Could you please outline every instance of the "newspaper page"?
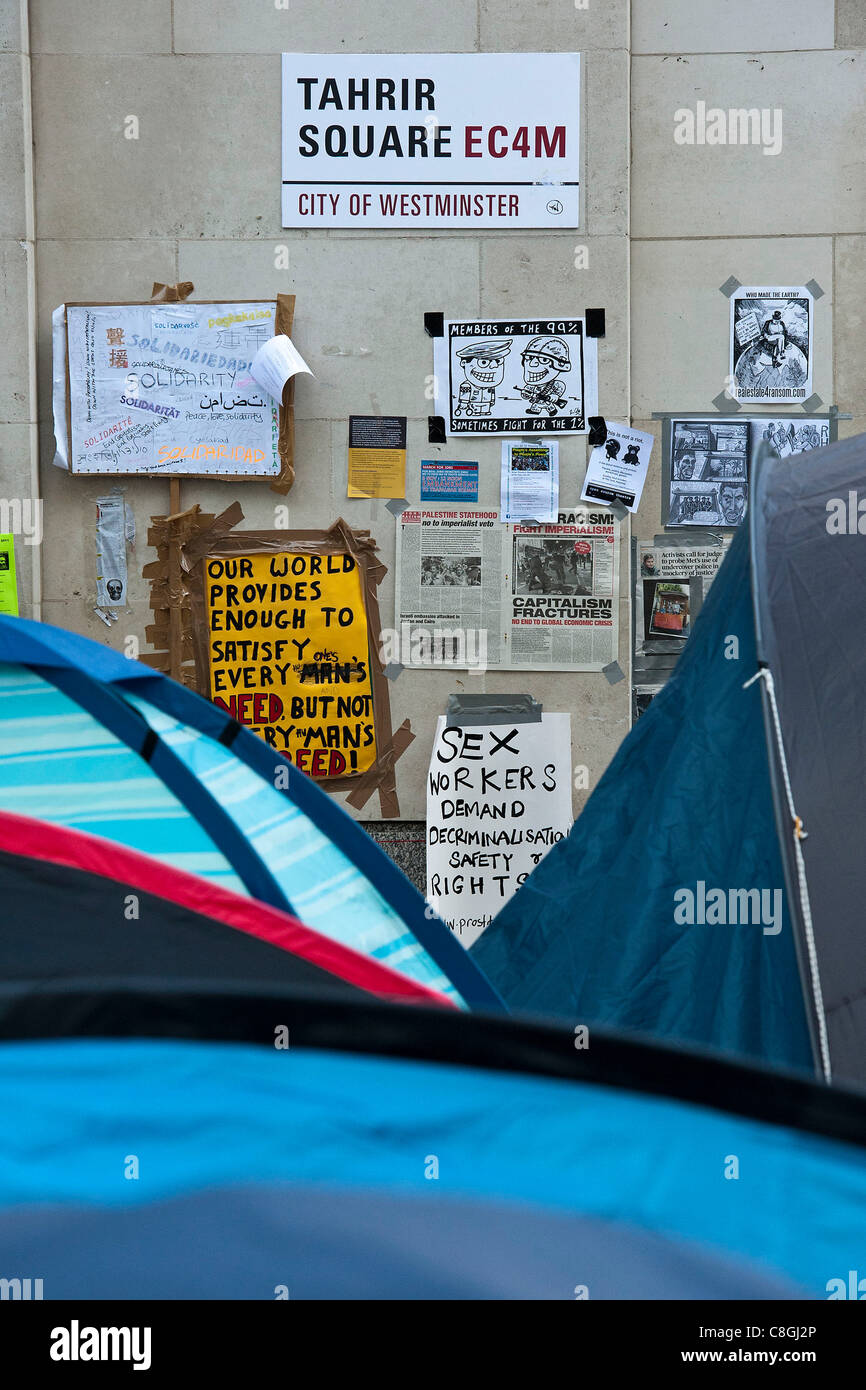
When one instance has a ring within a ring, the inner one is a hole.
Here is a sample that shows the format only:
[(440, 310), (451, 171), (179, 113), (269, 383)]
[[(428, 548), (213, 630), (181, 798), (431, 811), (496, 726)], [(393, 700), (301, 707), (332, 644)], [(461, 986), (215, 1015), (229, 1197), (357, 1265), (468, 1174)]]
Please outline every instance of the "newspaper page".
[(714, 541), (678, 539), (668, 544), (634, 543), (634, 601), (633, 718), (643, 713), (656, 693), (670, 676), (687, 641), (704, 600), (730, 546), (731, 536), (720, 536)]
[(490, 669), (599, 671), (617, 658), (620, 520), (608, 509), (585, 507), (559, 512), (557, 521), (538, 526), (501, 524), (498, 512), (466, 508), (404, 511), (397, 521), (397, 607), (400, 663), (406, 666), (438, 665), (471, 670)]
[(598, 671), (616, 659), (618, 648), (619, 537), (621, 524), (609, 509), (585, 507), (559, 513), (558, 522), (535, 528), (517, 525), (512, 528), (511, 574), (506, 576), (511, 669)]
[(451, 508), (407, 509), (397, 518), (396, 610), (399, 627), (399, 652), (393, 653), (403, 666), (437, 666), (483, 670), (488, 665), (501, 668), (505, 658), (501, 616), (501, 578), (506, 550), (506, 535), (495, 510), (464, 506)]

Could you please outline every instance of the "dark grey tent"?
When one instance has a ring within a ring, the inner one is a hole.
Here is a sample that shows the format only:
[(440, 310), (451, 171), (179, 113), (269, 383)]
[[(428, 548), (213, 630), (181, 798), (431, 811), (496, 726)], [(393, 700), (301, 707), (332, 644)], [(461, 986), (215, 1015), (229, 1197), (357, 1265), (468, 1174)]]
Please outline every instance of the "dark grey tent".
[(816, 1059), (825, 1076), (866, 1082), (866, 652), (866, 435), (837, 443), (808, 457), (764, 458), (754, 473), (750, 531), (757, 652), (763, 671), (764, 704), (775, 809), (782, 848), (788, 903), (793, 921)]
[[(630, 732), (566, 840), (558, 843), (470, 950), (511, 1010), (593, 1023), (696, 1044), (817, 1073), (826, 1080), (866, 1083), (866, 852), (860, 845), (866, 820), (866, 435), (783, 460), (765, 452), (754, 466), (749, 526), (738, 533), (671, 679)], [(721, 902), (723, 916), (703, 911), (711, 894)], [(673, 906), (687, 896), (697, 910), (681, 913)]]

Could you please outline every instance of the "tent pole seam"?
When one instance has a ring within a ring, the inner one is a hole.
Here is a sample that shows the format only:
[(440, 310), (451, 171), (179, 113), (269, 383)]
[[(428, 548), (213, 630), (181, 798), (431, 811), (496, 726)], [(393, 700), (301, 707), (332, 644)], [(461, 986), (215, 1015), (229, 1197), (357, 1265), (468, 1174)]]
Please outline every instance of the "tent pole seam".
[[(372, 885), (393, 910), (470, 1008), (508, 1013), (504, 1002), (478, 965), (441, 919), (426, 906), (419, 892), (369, 834), (305, 774), (241, 725), (232, 744), (232, 750), (243, 764), (262, 777), (316, 826)], [(177, 682), (151, 671), (147, 682), (142, 682), (142, 696), (165, 713), (190, 725), (215, 742), (230, 720), (220, 709)], [(274, 755), (288, 771), (288, 786), (275, 786), (272, 762), (266, 771), (265, 761)], [(205, 704), (211, 728), (201, 718), (200, 702)]]
[[(107, 728), (121, 742), (150, 766), (153, 772), (199, 825), (244, 884), (250, 896), (301, 919), (265, 862), (249, 846), (243, 834), (220, 804), (161, 738), (123, 698), (121, 693), (109, 686), (100, 686), (84, 673), (73, 668), (35, 668), (50, 683), (67, 695)], [(207, 809), (207, 819), (196, 812), (196, 799)], [(131, 736), (133, 729), (141, 738)]]
[(757, 681), (763, 679), (772, 716), (776, 743), (791, 823), (794, 852), (797, 868), (799, 896), (808, 955), (812, 988), (816, 1009), (822, 1069), (825, 1081), (829, 1083), (833, 1079), (823, 999), (805, 866), (801, 843), (803, 837), (802, 822), (795, 808), (793, 793), (782, 737), (782, 732), (772, 673), (768, 666), (763, 666), (743, 686), (744, 690)]

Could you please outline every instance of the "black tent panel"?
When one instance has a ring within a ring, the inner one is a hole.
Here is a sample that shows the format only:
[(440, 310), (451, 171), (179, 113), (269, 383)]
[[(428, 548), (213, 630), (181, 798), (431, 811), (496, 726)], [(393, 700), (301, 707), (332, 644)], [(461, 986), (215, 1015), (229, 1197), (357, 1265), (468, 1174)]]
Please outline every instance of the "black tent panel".
[(302, 957), (171, 900), (86, 870), (0, 850), (0, 980), (7, 985), (31, 985), (40, 982), (90, 979), (93, 989), (106, 988), (111, 980), (190, 980), (228, 986), (240, 981), (250, 984), (291, 986), (294, 991), (325, 991), (343, 996), (364, 996), (364, 991)]
[(807, 1004), (811, 1009), (819, 1069), (826, 1078), (866, 1084), (866, 846), (866, 435), (806, 455), (764, 459), (756, 469), (751, 510), (753, 586), (759, 659), (764, 663), (764, 700), (781, 843), (785, 859), (789, 902), (799, 937), (799, 953)]

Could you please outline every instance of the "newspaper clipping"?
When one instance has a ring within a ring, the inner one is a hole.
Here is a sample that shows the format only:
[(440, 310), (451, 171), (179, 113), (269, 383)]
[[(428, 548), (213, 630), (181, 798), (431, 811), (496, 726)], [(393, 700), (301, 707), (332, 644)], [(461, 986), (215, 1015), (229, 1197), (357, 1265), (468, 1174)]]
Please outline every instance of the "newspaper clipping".
[(651, 700), (671, 674), (691, 632), (698, 613), (730, 545), (730, 537), (725, 536), (712, 543), (684, 541), (666, 545), (634, 543), (634, 611), (633, 718), (644, 713)]
[(394, 652), (384, 652), (407, 666), (440, 666), (479, 671), (486, 669), (599, 671), (617, 658), (620, 521), (606, 508), (583, 507), (558, 513), (558, 521), (539, 526), (502, 524), (498, 511), (467, 508), (404, 510), (397, 522), (397, 611), (400, 630)]

